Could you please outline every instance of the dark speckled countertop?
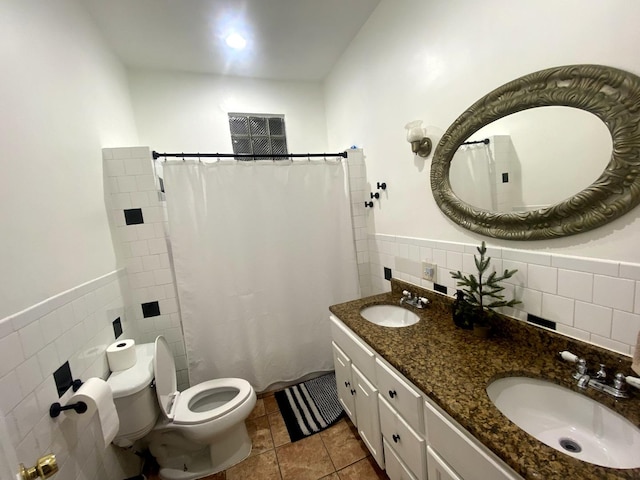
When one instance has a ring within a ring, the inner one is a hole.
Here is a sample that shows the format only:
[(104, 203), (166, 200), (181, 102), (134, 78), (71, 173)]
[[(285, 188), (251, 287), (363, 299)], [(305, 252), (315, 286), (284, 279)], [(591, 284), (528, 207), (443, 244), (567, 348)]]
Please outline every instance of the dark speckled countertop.
[[(450, 310), (451, 298), (393, 279), (391, 292), (332, 306), (329, 310), (467, 430), (526, 479), (640, 479), (640, 469), (610, 469), (579, 461), (542, 443), (522, 430), (508, 419), (493, 405), (486, 392), (487, 385), (497, 378), (508, 376), (526, 376), (546, 379), (592, 397), (629, 419), (635, 425), (640, 425), (640, 397), (637, 390), (631, 391), (631, 398), (618, 400), (591, 389), (579, 390), (571, 376), (575, 366), (559, 359), (558, 351), (567, 350), (587, 359), (589, 366), (605, 363), (610, 374), (620, 371), (631, 376), (630, 358), (502, 316), (494, 327), (495, 331), (490, 339), (478, 339), (470, 331), (456, 328), (452, 321)], [(424, 310), (411, 309), (421, 316), (421, 321), (409, 327), (397, 328), (382, 327), (364, 320), (359, 313), (363, 307), (376, 304), (398, 304), (403, 289), (408, 289), (430, 299), (432, 303)]]

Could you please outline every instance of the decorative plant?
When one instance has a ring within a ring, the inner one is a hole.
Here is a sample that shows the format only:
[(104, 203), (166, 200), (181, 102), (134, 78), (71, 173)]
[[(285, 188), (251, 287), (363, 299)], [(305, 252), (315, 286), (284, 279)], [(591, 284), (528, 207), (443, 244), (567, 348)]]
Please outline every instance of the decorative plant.
[(478, 272), (477, 277), (473, 274), (466, 276), (459, 271), (450, 273), (454, 279), (458, 280), (457, 285), (462, 287), (462, 298), (458, 297), (454, 313), (466, 317), (465, 321), (461, 326), (471, 328), (474, 323), (480, 326), (488, 326), (493, 309), (506, 306), (510, 307), (522, 302), (514, 299), (506, 301), (501, 293), (505, 288), (500, 286), (500, 282), (513, 276), (518, 270), (504, 270), (503, 274), (499, 275), (494, 271), (485, 276), (490, 265), (491, 257), (485, 257), (486, 251), (486, 246), (484, 240), (478, 250), (480, 257), (474, 256), (475, 264)]

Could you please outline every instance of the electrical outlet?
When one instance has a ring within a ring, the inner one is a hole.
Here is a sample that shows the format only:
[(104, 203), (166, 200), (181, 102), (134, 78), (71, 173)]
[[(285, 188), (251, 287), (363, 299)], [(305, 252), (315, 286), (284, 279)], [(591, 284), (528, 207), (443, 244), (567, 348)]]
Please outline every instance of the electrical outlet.
[(428, 281), (434, 282), (436, 281), (437, 265), (432, 263), (422, 262), (422, 278)]

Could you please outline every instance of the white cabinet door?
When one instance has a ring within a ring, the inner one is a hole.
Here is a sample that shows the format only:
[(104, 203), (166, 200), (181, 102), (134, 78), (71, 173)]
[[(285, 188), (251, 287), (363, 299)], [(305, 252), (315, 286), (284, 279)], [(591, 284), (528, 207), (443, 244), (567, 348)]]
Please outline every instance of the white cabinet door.
[(411, 472), (403, 463), (399, 458), (393, 449), (384, 439), (383, 441), (383, 446), (385, 455), (386, 473), (390, 480), (417, 480), (415, 476)]
[(378, 407), (378, 391), (374, 385), (370, 383), (356, 367), (352, 364), (352, 381), (356, 386), (355, 402), (358, 422), (357, 427), (359, 435), (370, 451), (372, 455), (380, 467), (384, 469), (384, 457)]
[(455, 424), (453, 419), (426, 400), (425, 405), (425, 418), (428, 444), (446, 464), (451, 466), (460, 478), (478, 480), (514, 480), (522, 478), (505, 463), (491, 452), (474, 437), (460, 426)]
[(350, 360), (340, 349), (334, 342), (332, 342), (338, 397), (343, 408), (354, 424), (357, 425), (355, 398), (356, 390), (355, 385), (352, 381), (351, 364)]
[(455, 471), (450, 468), (428, 445), (427, 450), (427, 458), (428, 480), (462, 480), (462, 478), (457, 475)]

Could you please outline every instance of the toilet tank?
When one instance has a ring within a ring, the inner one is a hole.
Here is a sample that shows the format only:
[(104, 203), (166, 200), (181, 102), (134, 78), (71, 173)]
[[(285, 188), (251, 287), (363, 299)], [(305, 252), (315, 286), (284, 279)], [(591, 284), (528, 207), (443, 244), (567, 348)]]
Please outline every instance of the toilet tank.
[(119, 430), (113, 443), (122, 447), (129, 447), (137, 440), (145, 436), (155, 425), (159, 412), (155, 391), (151, 384), (154, 378), (153, 364), (154, 348), (154, 343), (136, 345), (136, 364), (131, 368), (113, 373), (108, 377), (107, 382), (112, 390), (114, 401), (120, 424)]

